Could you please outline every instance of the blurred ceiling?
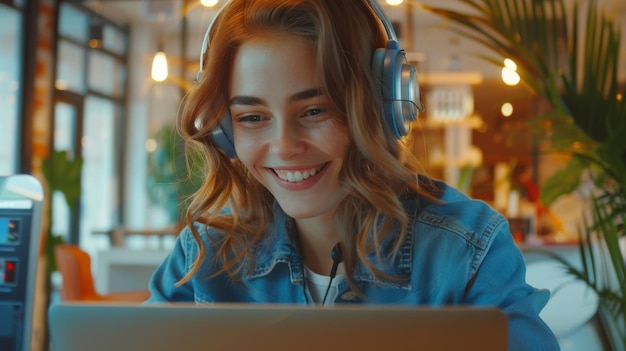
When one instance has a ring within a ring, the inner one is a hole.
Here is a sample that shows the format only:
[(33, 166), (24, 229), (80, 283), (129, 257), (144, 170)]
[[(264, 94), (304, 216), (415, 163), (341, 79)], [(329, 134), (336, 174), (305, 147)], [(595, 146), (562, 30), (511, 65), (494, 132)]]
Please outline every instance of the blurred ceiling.
[[(192, 43), (201, 42), (204, 32), (211, 22), (218, 10), (227, 0), (218, 0), (216, 7), (204, 7), (199, 0), (81, 0), (82, 3), (118, 23), (148, 27), (150, 32), (161, 38), (179, 35), (182, 21), (185, 17), (189, 37)], [(416, 57), (427, 57), (431, 62), (430, 70), (438, 70), (447, 63), (440, 62), (461, 53), (476, 52), (476, 45), (470, 41), (461, 39), (459, 35), (447, 29), (454, 26), (442, 18), (424, 10), (421, 5), (454, 9), (460, 11), (465, 7), (468, 11), (473, 10), (459, 0), (405, 0), (399, 7), (386, 4), (384, 0), (378, 0), (392, 22), (401, 23), (404, 29), (411, 28), (410, 32), (406, 33), (406, 41), (402, 43), (402, 33), (397, 32), (403, 47), (410, 53), (415, 51)], [(571, 5), (577, 2), (583, 10), (590, 1), (594, 1), (603, 9), (608, 16), (614, 16), (615, 22), (619, 24), (626, 23), (626, 0), (565, 0), (566, 5)], [(193, 58), (198, 56), (195, 46), (189, 49), (187, 56)], [(622, 50), (621, 57), (626, 59), (626, 45)], [(622, 26), (622, 37), (626, 37), (626, 26)], [(418, 62), (424, 59), (413, 58)]]
[[(190, 24), (201, 23), (211, 19), (219, 8), (227, 0), (217, 0), (216, 7), (206, 7), (200, 4), (200, 0), (85, 0), (84, 4), (101, 12), (110, 18), (121, 23), (154, 22), (160, 22), (179, 21), (185, 14)], [(457, 0), (404, 0), (403, 4), (396, 6), (387, 5), (384, 1), (378, 0), (390, 14), (404, 11), (410, 6), (414, 15), (427, 19), (434, 17), (420, 8), (422, 4), (433, 6), (460, 9), (461, 2)], [(621, 18), (626, 16), (626, 0), (595, 0), (599, 5), (606, 9), (606, 14), (615, 15)], [(579, 0), (579, 4), (586, 4), (588, 0)], [(576, 0), (566, 0), (566, 3), (572, 4)]]

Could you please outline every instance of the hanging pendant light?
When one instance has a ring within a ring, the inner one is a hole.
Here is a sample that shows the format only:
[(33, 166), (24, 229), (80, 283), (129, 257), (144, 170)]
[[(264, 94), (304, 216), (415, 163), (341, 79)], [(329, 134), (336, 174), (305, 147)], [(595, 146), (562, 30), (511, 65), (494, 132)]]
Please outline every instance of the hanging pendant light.
[(103, 29), (103, 24), (100, 19), (96, 17), (92, 17), (90, 20), (89, 29), (89, 40), (88, 45), (92, 48), (101, 48), (103, 44), (103, 36), (104, 38)]
[(208, 7), (213, 7), (217, 5), (218, 1), (219, 0), (200, 0), (200, 2), (203, 6)]
[(159, 50), (155, 55), (153, 59), (151, 72), (151, 76), (154, 81), (158, 82), (162, 82), (166, 80), (168, 76), (168, 69), (167, 58), (165, 52), (160, 47)]

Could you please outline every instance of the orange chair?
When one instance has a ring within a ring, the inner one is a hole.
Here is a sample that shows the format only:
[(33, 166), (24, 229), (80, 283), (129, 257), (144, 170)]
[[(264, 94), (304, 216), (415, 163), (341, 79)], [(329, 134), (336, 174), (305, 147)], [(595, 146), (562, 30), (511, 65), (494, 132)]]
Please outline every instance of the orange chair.
[(58, 269), (62, 277), (61, 300), (65, 302), (78, 301), (120, 301), (137, 302), (146, 300), (150, 295), (148, 291), (137, 291), (117, 292), (106, 294), (100, 294), (96, 291), (91, 269), (91, 262), (89, 254), (75, 245), (69, 244), (60, 244), (55, 247), (55, 256)]

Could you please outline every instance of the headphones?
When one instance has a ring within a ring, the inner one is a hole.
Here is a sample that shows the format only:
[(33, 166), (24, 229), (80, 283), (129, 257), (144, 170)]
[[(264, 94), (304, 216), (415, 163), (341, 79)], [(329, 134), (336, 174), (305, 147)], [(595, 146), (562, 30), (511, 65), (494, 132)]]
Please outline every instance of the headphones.
[[(373, 74), (381, 79), (382, 85), (381, 91), (384, 107), (384, 120), (394, 136), (399, 139), (408, 134), (410, 122), (417, 120), (418, 112), (424, 110), (420, 97), (420, 93), (416, 70), (414, 66), (407, 63), (405, 52), (398, 43), (393, 27), (376, 0), (368, 0), (369, 5), (383, 25), (387, 34), (388, 40), (385, 48), (379, 48), (374, 51), (371, 65)], [(212, 137), (217, 146), (224, 151), (227, 156), (231, 158), (237, 157), (234, 145), (232, 119), (227, 108), (217, 125), (212, 132)], [(200, 58), (200, 70), (197, 75), (196, 82), (200, 81), (204, 67), (204, 60), (208, 52), (210, 31), (225, 6), (223, 6), (216, 15), (204, 35), (202, 50)]]

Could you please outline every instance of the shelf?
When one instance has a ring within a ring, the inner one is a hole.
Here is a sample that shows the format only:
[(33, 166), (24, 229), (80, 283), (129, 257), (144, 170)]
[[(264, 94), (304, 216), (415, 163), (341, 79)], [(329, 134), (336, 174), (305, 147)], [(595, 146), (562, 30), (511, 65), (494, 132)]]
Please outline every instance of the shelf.
[[(448, 127), (461, 126), (466, 126), (475, 129), (481, 128), (483, 126), (484, 122), (481, 116), (475, 114), (468, 117), (461, 119), (437, 120), (437, 117), (430, 116), (423, 119), (419, 125), (422, 129), (427, 130), (439, 130), (444, 129)], [(412, 131), (418, 131), (420, 128), (413, 128)]]

